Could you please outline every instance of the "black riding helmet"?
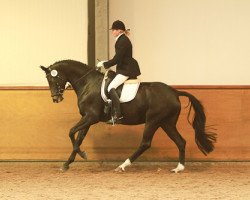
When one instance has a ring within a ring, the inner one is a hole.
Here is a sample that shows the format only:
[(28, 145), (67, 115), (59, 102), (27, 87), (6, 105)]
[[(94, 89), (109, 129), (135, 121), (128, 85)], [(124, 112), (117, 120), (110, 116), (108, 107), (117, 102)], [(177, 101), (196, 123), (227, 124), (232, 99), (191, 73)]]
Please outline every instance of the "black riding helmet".
[(115, 21), (114, 21), (111, 28), (109, 29), (112, 30), (121, 30), (125, 31), (126, 30), (125, 25), (122, 21), (118, 20), (117, 20)]

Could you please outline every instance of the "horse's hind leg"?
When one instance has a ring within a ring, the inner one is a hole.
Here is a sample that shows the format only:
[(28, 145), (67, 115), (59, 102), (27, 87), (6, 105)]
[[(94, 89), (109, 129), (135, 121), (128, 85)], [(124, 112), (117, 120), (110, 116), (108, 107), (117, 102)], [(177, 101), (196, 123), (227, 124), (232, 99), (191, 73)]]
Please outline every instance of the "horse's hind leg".
[(147, 123), (146, 122), (142, 140), (142, 141), (139, 147), (133, 155), (129, 158), (121, 165), (118, 167), (117, 167), (115, 171), (125, 171), (125, 167), (129, 166), (133, 162), (142, 154), (148, 149), (149, 149), (151, 145), (152, 139), (156, 130), (157, 130), (159, 126), (154, 123)]
[(184, 170), (185, 160), (185, 148), (186, 142), (182, 137), (178, 131), (175, 124), (170, 124), (166, 123), (161, 125), (162, 128), (173, 141), (177, 146), (179, 150), (179, 161), (178, 166), (174, 169), (170, 171), (177, 173)]

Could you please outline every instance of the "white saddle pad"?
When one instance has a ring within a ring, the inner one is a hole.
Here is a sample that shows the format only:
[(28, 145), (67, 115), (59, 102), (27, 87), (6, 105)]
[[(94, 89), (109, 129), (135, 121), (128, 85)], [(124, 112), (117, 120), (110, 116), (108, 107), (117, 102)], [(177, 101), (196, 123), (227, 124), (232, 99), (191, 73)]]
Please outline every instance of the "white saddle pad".
[[(133, 80), (128, 80), (124, 82), (120, 98), (120, 102), (123, 103), (128, 102), (134, 99), (136, 95), (139, 88), (140, 82), (140, 80), (138, 79), (131, 79)], [(102, 83), (101, 91), (101, 95), (104, 101), (106, 102), (110, 102), (111, 100), (107, 98), (107, 97), (104, 91), (105, 87), (105, 76)]]
[(134, 99), (136, 95), (139, 88), (140, 82), (140, 80), (138, 79), (132, 79), (134, 80), (129, 80), (125, 81), (124, 85), (123, 86), (120, 98), (120, 102), (122, 103), (124, 102), (128, 102)]

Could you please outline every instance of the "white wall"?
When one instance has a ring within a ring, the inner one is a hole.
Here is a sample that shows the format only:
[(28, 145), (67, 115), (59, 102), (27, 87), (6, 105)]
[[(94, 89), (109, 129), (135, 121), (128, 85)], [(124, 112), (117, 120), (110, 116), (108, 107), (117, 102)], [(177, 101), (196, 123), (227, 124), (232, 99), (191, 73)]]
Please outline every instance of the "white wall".
[(66, 59), (75, 59), (87, 63), (87, 0), (4, 0), (0, 0), (0, 86), (24, 85), (35, 86), (47, 85), (44, 75), (38, 67), (41, 65), (47, 66), (59, 60)]
[[(110, 25), (115, 19), (120, 19), (124, 21), (128, 28), (131, 28), (131, 39), (134, 46), (134, 57), (138, 60), (141, 67), (143, 81), (162, 81), (168, 84), (177, 85), (250, 85), (250, 79), (249, 77), (250, 71), (250, 1), (246, 0), (142, 0), (109, 0), (110, 7), (109, 20)], [(110, 38), (110, 56), (114, 54), (113, 48), (114, 44), (113, 38)]]

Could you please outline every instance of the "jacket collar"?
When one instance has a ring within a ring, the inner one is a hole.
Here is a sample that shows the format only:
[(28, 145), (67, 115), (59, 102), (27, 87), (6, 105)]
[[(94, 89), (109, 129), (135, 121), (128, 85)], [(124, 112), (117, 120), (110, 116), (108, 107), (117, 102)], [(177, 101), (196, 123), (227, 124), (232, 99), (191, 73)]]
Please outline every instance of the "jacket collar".
[(125, 34), (123, 33), (119, 34), (115, 39), (116, 41), (123, 35)]

